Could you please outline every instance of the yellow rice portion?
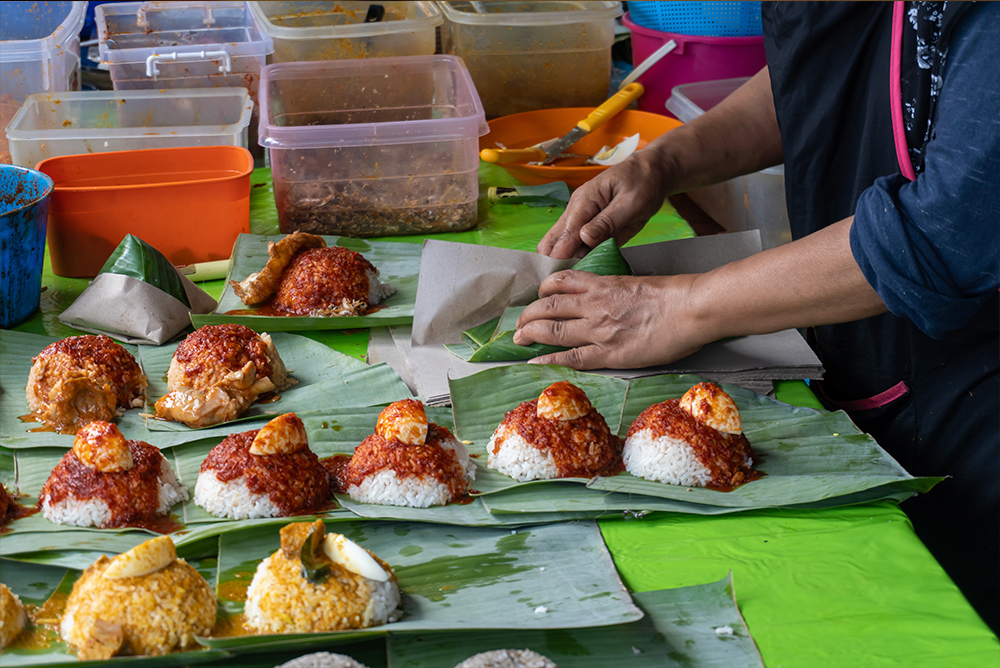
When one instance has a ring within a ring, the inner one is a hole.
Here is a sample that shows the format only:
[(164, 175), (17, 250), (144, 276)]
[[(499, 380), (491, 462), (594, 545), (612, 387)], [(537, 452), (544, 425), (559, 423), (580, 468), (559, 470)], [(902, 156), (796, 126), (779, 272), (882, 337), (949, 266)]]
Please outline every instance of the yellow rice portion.
[(18, 636), (25, 626), (26, 620), (25, 611), (18, 597), (5, 585), (0, 582), (0, 650), (6, 647)]
[(201, 575), (183, 559), (177, 559), (164, 569), (144, 576), (108, 580), (102, 576), (111, 561), (104, 555), (81, 574), (70, 595), (60, 629), (63, 639), (79, 651), (91, 635), (98, 620), (122, 625), (124, 637), (119, 655), (160, 655), (197, 646), (195, 635), (209, 635), (215, 621), (216, 609), (215, 593)]
[(245, 612), (248, 624), (261, 633), (303, 633), (367, 628), (385, 623), (400, 601), (397, 581), (388, 564), (372, 555), (390, 576), (387, 582), (378, 582), (353, 573), (336, 564), (330, 564), (332, 574), (323, 582), (311, 583), (301, 575), (302, 562), (297, 558), (289, 558), (279, 549), (259, 565), (247, 593)]

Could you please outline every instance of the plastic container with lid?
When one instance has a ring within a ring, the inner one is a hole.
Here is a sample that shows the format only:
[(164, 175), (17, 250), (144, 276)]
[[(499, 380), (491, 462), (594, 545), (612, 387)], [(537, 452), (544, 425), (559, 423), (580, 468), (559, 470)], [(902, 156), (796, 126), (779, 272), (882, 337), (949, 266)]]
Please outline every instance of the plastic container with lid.
[(461, 1), (438, 2), (449, 24), (448, 50), (465, 61), (481, 98), (487, 117), (493, 118), (532, 110), (571, 107), (596, 107), (608, 98), (615, 18), (621, 14), (621, 2), (531, 2), (484, 0), (479, 2)]
[[(0, 3), (0, 130), (7, 126), (27, 96), (33, 93), (77, 90), (79, 86), (80, 56), (79, 35), (85, 17), (87, 2), (32, 2), (10, 1)], [(0, 134), (0, 163), (10, 163), (6, 138)]]
[(641, 62), (672, 39), (678, 46), (638, 78), (645, 87), (645, 93), (638, 101), (639, 109), (656, 113), (665, 113), (664, 105), (675, 86), (689, 83), (752, 76), (766, 65), (763, 36), (729, 37), (697, 36), (657, 31), (637, 25), (632, 21), (630, 13), (626, 13), (622, 21), (631, 31), (634, 62)]
[(262, 80), (259, 143), (269, 151), (280, 229), (286, 233), (295, 231), (360, 237), (454, 231), (472, 228), (477, 222), (478, 174), (478, 137), (488, 132), (482, 106), (463, 61), (453, 56), (434, 55), (387, 58), (272, 64), (265, 69)]
[(120, 91), (96, 91), (34, 94), (29, 96), (6, 130), (13, 164), (31, 168), (46, 158), (64, 155), (172, 147), (229, 145), (247, 147), (253, 102), (245, 88), (220, 88), (216, 89), (187, 89)]
[(67, 277), (95, 276), (126, 234), (132, 233), (159, 250), (176, 265), (230, 258), (237, 235), (248, 232), (250, 183), (254, 160), (247, 148), (232, 146), (202, 146), (60, 156), (41, 161), (37, 168), (55, 181), (48, 217), (48, 241), (53, 273)]
[[(688, 195), (710, 216), (729, 231), (742, 231), (756, 229), (760, 231), (762, 246), (766, 249), (792, 241), (785, 197), (783, 164), (770, 168), (707, 187), (689, 191)], [(746, 77), (686, 84), (675, 87), (665, 106), (681, 121), (690, 122), (716, 105), (750, 79)]]
[(248, 3), (235, 1), (202, 1), (130, 2), (100, 5), (95, 12), (101, 61), (108, 64), (115, 90), (221, 87), (244, 87), (256, 101), (261, 71), (265, 64), (266, 55), (273, 51), (273, 42), (254, 22)]
[[(434, 3), (426, 1), (410, 2), (394, 1), (384, 2), (303, 0), (250, 2), (254, 17), (267, 35), (274, 40), (273, 63), (419, 55), (434, 55), (436, 46), (436, 29), (443, 21), (441, 13)], [(377, 21), (366, 22), (366, 18), (379, 17)]]

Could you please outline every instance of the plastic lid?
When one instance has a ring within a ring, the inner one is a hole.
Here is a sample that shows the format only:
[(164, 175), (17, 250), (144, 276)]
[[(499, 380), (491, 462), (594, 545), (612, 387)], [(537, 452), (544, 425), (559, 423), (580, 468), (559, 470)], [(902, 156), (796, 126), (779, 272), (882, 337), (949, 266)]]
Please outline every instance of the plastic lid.
[(737, 78), (690, 83), (676, 86), (672, 89), (670, 98), (666, 101), (666, 108), (670, 111), (680, 120), (686, 123), (703, 114), (727, 97), (749, 80), (749, 76)]
[(76, 38), (83, 26), (87, 3), (82, 1), (46, 2), (15, 2), (0, 2), (0, 62), (14, 62), (45, 57), (47, 52), (62, 48)]
[[(153, 89), (40, 93), (30, 94), (7, 126), (6, 134), (9, 140), (36, 140), (102, 137), (146, 137), (162, 135), (169, 131), (183, 131), (184, 136), (207, 136), (231, 133), (249, 126), (254, 105), (246, 88), (169, 89), (160, 91)], [(130, 120), (123, 110), (146, 101), (153, 101), (156, 109), (150, 113), (148, 104), (138, 106), (134, 111), (142, 116), (138, 124), (130, 125)], [(115, 120), (110, 123), (98, 109), (116, 110)], [(202, 118), (203, 124), (184, 124), (180, 118)], [(58, 121), (63, 118), (72, 118), (72, 124), (64, 128)], [(204, 113), (205, 104), (217, 107), (212, 114)], [(209, 125), (205, 117), (212, 115), (219, 124)]]
[(463, 61), (456, 56), (432, 55), (273, 64), (265, 67), (262, 73), (259, 97), (260, 104), (259, 145), (273, 149), (294, 149), (386, 145), (469, 139), (489, 133), (482, 104)]
[(248, 3), (239, 1), (202, 1), (171, 2), (131, 2), (99, 5), (95, 11), (101, 61), (109, 63), (145, 63), (150, 56), (155, 55), (206, 53), (224, 51), (233, 57), (261, 57), (274, 52), (273, 40), (261, 30), (254, 20)]
[(462, 24), (500, 26), (516, 26), (581, 23), (612, 19), (622, 15), (621, 3), (616, 1), (564, 1), (518, 2), (504, 0), (482, 0), (474, 2), (467, 0), (449, 0), (438, 3), (449, 21)]
[[(286, 40), (328, 38), (360, 38), (404, 32), (430, 30), (443, 23), (443, 16), (434, 3), (425, 1), (381, 3), (377, 2), (328, 2), (312, 0), (303, 1), (250, 2), (251, 12), (266, 34), (274, 38)], [(378, 22), (364, 23), (370, 5), (383, 6), (385, 14)]]

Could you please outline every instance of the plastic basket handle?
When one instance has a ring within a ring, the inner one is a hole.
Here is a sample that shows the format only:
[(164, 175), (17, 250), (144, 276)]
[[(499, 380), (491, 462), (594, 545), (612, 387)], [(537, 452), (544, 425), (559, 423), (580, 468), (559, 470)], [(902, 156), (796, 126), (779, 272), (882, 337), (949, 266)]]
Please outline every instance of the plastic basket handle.
[(152, 54), (146, 58), (146, 74), (155, 81), (160, 71), (157, 64), (165, 61), (192, 60), (213, 60), (221, 58), (223, 60), (223, 64), (219, 66), (219, 72), (232, 72), (232, 58), (228, 51), (223, 50), (213, 51), (203, 51), (197, 52), (184, 52), (182, 53), (174, 52), (166, 54)]

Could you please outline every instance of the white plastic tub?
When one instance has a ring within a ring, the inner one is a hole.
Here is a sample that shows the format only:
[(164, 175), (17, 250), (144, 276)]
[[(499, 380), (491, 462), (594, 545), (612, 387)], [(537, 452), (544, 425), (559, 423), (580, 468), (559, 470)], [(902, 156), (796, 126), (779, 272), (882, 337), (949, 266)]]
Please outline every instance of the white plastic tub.
[[(792, 241), (785, 197), (783, 164), (760, 171), (707, 187), (690, 191), (688, 195), (712, 218), (730, 232), (759, 229), (763, 248), (769, 248)], [(736, 78), (685, 84), (674, 87), (665, 107), (686, 124), (703, 114), (727, 97), (750, 78)]]
[[(11, 2), (0, 2), (0, 130), (7, 126), (27, 96), (33, 93), (77, 90), (79, 86), (80, 57), (79, 34), (85, 20), (86, 2)], [(0, 162), (9, 163), (10, 159), (5, 136), (0, 135)]]
[(261, 90), (260, 144), (268, 149), (281, 231), (287, 233), (299, 230), (313, 233), (363, 237), (455, 231), (471, 228), (477, 223), (478, 177), (478, 138), (488, 132), (481, 104), (464, 63), (454, 56), (433, 55), (390, 58), (273, 64), (265, 68)]
[(261, 71), (268, 54), (273, 51), (273, 41), (254, 23), (248, 3), (231, 1), (181, 1), (177, 2), (135, 2), (100, 5), (95, 11), (101, 61), (108, 64), (115, 90), (232, 87), (245, 87), (256, 101)]
[(449, 24), (450, 35), (443, 41), (449, 52), (463, 58), (472, 76), (488, 118), (541, 109), (568, 107), (596, 107), (608, 97), (611, 69), (611, 48), (614, 42), (615, 18), (622, 13), (621, 2), (579, 2), (531, 2), (485, 0), (477, 2), (461, 1), (438, 2)]
[[(425, 1), (413, 2), (392, 1), (384, 2), (303, 0), (250, 2), (254, 18), (274, 43), (273, 63), (419, 55), (434, 55), (436, 46), (435, 28), (443, 22), (441, 13), (434, 3)], [(380, 20), (366, 23), (365, 19), (374, 4), (384, 11)]]
[(42, 160), (56, 156), (171, 147), (228, 145), (247, 147), (253, 103), (247, 90), (242, 88), (189, 89), (44, 93), (30, 95), (9, 125), (6, 132), (13, 164), (33, 168)]

